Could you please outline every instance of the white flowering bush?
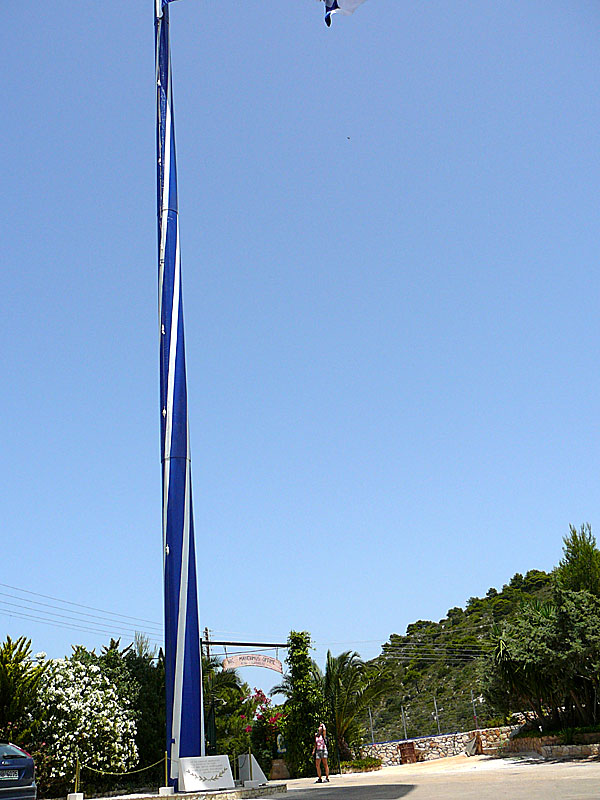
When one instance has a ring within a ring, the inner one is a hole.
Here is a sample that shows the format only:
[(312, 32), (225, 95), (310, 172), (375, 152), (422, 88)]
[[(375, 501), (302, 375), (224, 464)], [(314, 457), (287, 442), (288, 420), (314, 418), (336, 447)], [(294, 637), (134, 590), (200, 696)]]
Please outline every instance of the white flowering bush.
[(43, 711), (42, 732), (40, 739), (41, 763), (36, 763), (47, 786), (71, 783), (74, 777), (77, 755), (81, 763), (106, 772), (125, 772), (136, 767), (138, 755), (135, 743), (136, 728), (133, 710), (126, 699), (120, 698), (115, 688), (97, 665), (72, 658), (54, 661), (51, 669), (46, 672), (40, 686), (40, 700)]

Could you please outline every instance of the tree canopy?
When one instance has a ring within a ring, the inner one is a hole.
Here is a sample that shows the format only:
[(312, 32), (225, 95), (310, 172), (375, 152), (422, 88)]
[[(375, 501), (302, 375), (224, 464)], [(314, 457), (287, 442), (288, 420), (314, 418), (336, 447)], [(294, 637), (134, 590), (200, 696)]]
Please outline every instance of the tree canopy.
[(583, 524), (579, 531), (571, 524), (569, 535), (564, 537), (564, 554), (556, 570), (555, 576), (559, 585), (573, 591), (586, 591), (596, 596), (600, 596), (600, 552), (597, 547), (595, 538), (589, 524)]
[(31, 640), (21, 637), (14, 641), (8, 636), (6, 640), (0, 647), (0, 738), (18, 743), (25, 744), (33, 737), (35, 728), (39, 720), (37, 699), (40, 682), (50, 665), (44, 659), (45, 654), (41, 654), (33, 659), (31, 655)]

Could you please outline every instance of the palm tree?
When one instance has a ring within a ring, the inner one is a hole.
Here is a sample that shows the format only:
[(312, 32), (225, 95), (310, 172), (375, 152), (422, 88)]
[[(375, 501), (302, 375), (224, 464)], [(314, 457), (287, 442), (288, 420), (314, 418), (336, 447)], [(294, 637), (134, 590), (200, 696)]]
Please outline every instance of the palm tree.
[(206, 721), (206, 737), (208, 741), (207, 751), (210, 756), (216, 754), (216, 707), (218, 703), (224, 703), (227, 699), (228, 694), (233, 690), (240, 693), (244, 690), (242, 682), (235, 670), (223, 670), (221, 660), (214, 656), (202, 656), (202, 671), (204, 702)]
[[(340, 760), (350, 760), (352, 756), (351, 745), (358, 743), (362, 733), (361, 721), (368, 707), (373, 704), (393, 686), (393, 677), (390, 671), (364, 663), (357, 652), (345, 651), (335, 658), (328, 650), (324, 674), (313, 659), (311, 666), (311, 679), (324, 700), (330, 729), (334, 734)], [(292, 695), (292, 688), (289, 675), (285, 673), (281, 683), (271, 689), (270, 695), (281, 695), (288, 701)]]
[(222, 660), (215, 656), (206, 657), (202, 656), (202, 669), (203, 685), (205, 694), (217, 697), (222, 697), (227, 690), (233, 689), (237, 689), (241, 690), (242, 686), (241, 680), (236, 670), (226, 670), (222, 669)]
[(31, 745), (32, 730), (38, 721), (38, 717), (41, 710), (37, 707), (38, 687), (44, 673), (50, 667), (50, 663), (42, 658), (39, 662), (31, 656), (31, 640), (21, 637), (14, 641), (8, 635), (6, 641), (0, 645), (0, 739), (12, 740), (24, 744)]
[(361, 719), (367, 708), (391, 688), (393, 681), (391, 673), (384, 669), (367, 664), (362, 660), (357, 652), (345, 651), (335, 658), (328, 650), (323, 681), (323, 692), (333, 728), (341, 760), (350, 760), (352, 756), (351, 746), (359, 741), (362, 733)]
[[(289, 673), (284, 673), (281, 683), (271, 688), (268, 694), (272, 697), (278, 695), (284, 697), (286, 702), (292, 697), (293, 689)], [(322, 694), (324, 676), (316, 662), (311, 659), (310, 677), (316, 687), (317, 686)]]

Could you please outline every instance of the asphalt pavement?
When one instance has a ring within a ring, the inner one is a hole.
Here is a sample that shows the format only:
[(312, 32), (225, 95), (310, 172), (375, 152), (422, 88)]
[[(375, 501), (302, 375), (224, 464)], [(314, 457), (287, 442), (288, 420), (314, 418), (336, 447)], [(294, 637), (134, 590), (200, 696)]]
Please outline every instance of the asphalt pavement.
[(500, 759), (483, 756), (458, 756), (418, 764), (384, 768), (375, 772), (336, 776), (331, 776), (331, 783), (317, 784), (314, 779), (287, 780), (289, 800), (400, 800), (404, 798), (411, 800), (600, 800), (600, 760), (546, 762), (534, 756), (523, 756)]

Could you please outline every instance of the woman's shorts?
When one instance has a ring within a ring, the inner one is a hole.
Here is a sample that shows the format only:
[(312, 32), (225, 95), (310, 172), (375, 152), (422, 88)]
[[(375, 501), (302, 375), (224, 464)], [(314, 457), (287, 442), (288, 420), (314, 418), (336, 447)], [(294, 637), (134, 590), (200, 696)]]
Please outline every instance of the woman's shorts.
[(315, 754), (315, 758), (317, 759), (321, 759), (329, 757), (328, 756), (328, 750), (326, 749), (317, 749)]

